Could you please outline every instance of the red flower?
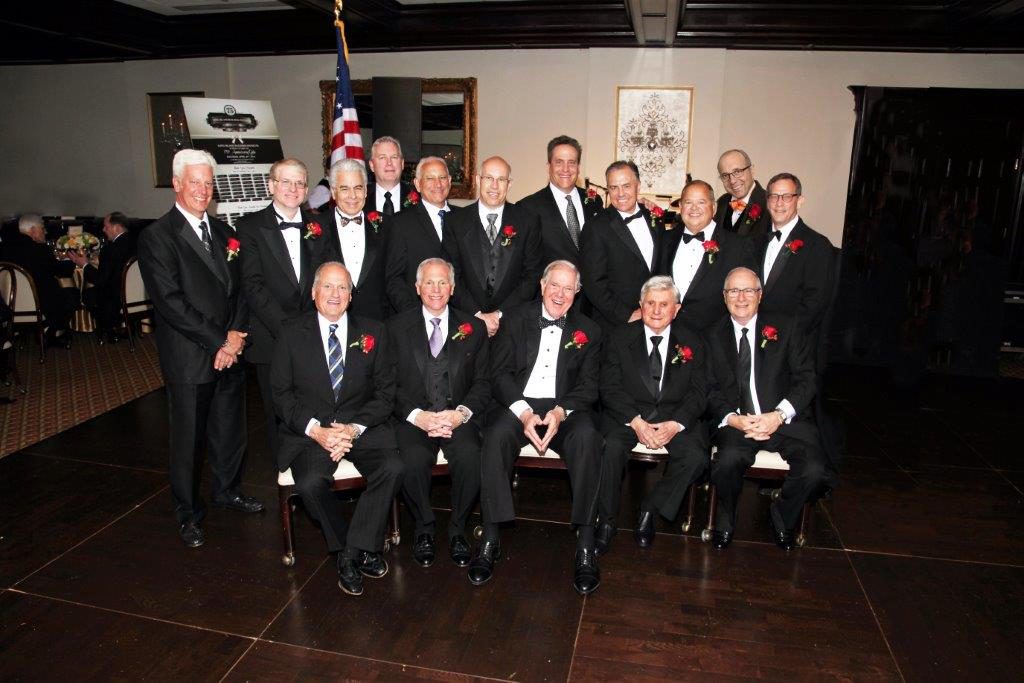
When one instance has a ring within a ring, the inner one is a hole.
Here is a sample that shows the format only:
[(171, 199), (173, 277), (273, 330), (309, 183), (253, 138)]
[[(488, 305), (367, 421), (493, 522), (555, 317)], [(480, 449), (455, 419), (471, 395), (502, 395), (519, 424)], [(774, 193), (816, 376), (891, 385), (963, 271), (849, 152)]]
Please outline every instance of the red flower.
[(407, 194), (406, 198), (402, 205), (407, 207), (418, 204), (420, 199), (419, 193), (413, 190)]
[(379, 232), (379, 227), (382, 220), (382, 216), (380, 212), (376, 211), (371, 211), (373, 212), (368, 213), (366, 217), (368, 222), (373, 228), (375, 233)]
[(453, 340), (461, 340), (471, 335), (473, 331), (473, 326), (469, 323), (464, 323), (458, 326), (457, 331), (452, 337)]
[(651, 230), (657, 229), (658, 223), (664, 216), (665, 212), (660, 206), (654, 205), (649, 209), (651, 214), (650, 225)]
[(311, 222), (306, 224), (306, 232), (304, 235), (304, 239), (318, 239), (322, 234), (322, 228), (317, 222)]
[(502, 230), (502, 234), (503, 238), (501, 244), (503, 247), (507, 247), (511, 242), (513, 238), (517, 236), (517, 233), (515, 229), (512, 225), (506, 225)]
[(572, 341), (566, 344), (564, 348), (568, 348), (572, 347), (576, 349), (579, 349), (586, 345), (589, 341), (587, 335), (581, 330), (575, 330), (572, 335)]
[(693, 360), (694, 355), (692, 349), (688, 346), (682, 346), (677, 344), (675, 347), (676, 353), (671, 362), (674, 364), (681, 362), (684, 364)]
[(760, 204), (754, 204), (750, 206), (748, 213), (748, 217), (750, 221), (756, 221), (760, 217), (762, 210)]
[(778, 331), (775, 327), (768, 325), (764, 325), (761, 331), (762, 339), (761, 348), (765, 348), (769, 341), (778, 341)]
[(701, 243), (704, 251), (708, 256), (708, 263), (710, 264), (714, 263), (715, 255), (721, 250), (716, 240), (707, 240)]
[(597, 191), (593, 188), (587, 188), (586, 195), (588, 200), (592, 200), (596, 199), (598, 195)]
[(804, 247), (804, 240), (796, 239), (788, 242), (784, 245), (786, 247), (794, 254)]
[(238, 239), (232, 237), (228, 238), (226, 250), (226, 260), (230, 262), (231, 261), (238, 257), (241, 245)]
[(368, 354), (375, 346), (375, 339), (372, 335), (362, 334), (358, 340), (350, 345), (350, 347), (358, 347), (364, 354)]

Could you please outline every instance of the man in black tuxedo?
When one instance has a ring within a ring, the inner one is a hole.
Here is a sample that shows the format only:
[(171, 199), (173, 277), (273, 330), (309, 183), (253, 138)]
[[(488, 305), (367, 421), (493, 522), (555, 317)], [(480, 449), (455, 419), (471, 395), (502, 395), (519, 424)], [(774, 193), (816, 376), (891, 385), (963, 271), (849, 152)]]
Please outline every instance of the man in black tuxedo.
[(488, 377), (488, 339), (483, 321), (449, 306), (455, 282), (454, 268), (447, 262), (434, 258), (420, 264), (416, 285), (422, 304), (421, 308), (405, 311), (389, 319), (387, 325), (393, 362), (397, 369), (397, 396), (394, 409), (396, 435), (405, 470), (402, 492), (415, 522), (414, 560), (423, 567), (432, 566), (435, 556), (435, 518), (430, 501), (431, 469), (441, 448), (448, 463), (452, 481), (452, 511), (448, 526), (449, 554), (457, 566), (466, 567), (470, 559), (470, 547), (465, 534), (465, 525), (479, 494), (481, 427), (490, 399), (490, 385)]
[(107, 241), (99, 252), (97, 264), (93, 264), (87, 256), (72, 252), (67, 255), (76, 266), (83, 268), (84, 280), (92, 285), (83, 289), (82, 300), (97, 321), (100, 343), (107, 341), (114, 343), (120, 341), (116, 331), (120, 327), (121, 313), (121, 294), (124, 269), (128, 262), (136, 253), (135, 236), (127, 231), (128, 218), (123, 213), (113, 212), (103, 218), (103, 233)]
[(767, 232), (769, 225), (769, 219), (766, 210), (766, 192), (754, 178), (754, 167), (747, 153), (740, 149), (731, 149), (722, 154), (718, 163), (719, 177), (727, 191), (718, 198), (715, 220), (717, 225), (724, 229), (744, 236), (759, 237)]
[(71, 338), (69, 325), (71, 317), (80, 302), (78, 288), (61, 286), (58, 278), (72, 278), (74, 265), (70, 260), (59, 261), (54, 254), (53, 248), (46, 244), (46, 234), (42, 217), (35, 214), (24, 214), (18, 221), (18, 233), (7, 247), (7, 259), (23, 268), (32, 276), (39, 299), (39, 305), (46, 323), (46, 339), (48, 344), (59, 344), (70, 348)]
[(383, 321), (389, 313), (385, 287), (385, 261), (390, 222), (378, 216), (371, 217), (363, 210), (366, 199), (367, 174), (362, 163), (354, 159), (343, 159), (332, 165), (329, 175), (335, 208), (325, 219), (326, 230), (332, 245), (332, 250), (346, 267), (354, 281), (352, 296), (352, 312), (358, 316)]
[(752, 241), (721, 228), (713, 218), (714, 198), (712, 187), (704, 181), (694, 180), (684, 186), (680, 200), (680, 226), (666, 232), (661, 272), (672, 277), (682, 296), (681, 319), (696, 330), (706, 331), (726, 314), (726, 308), (721, 294), (726, 274), (736, 267), (750, 265), (752, 260)]
[(167, 386), (170, 428), (170, 483), (179, 529), (186, 547), (199, 547), (204, 541), (201, 523), (206, 511), (198, 491), (199, 471), (198, 454), (205, 439), (213, 477), (213, 505), (249, 512), (263, 512), (263, 504), (237, 491), (247, 440), (244, 369), (238, 361), (244, 347), (249, 315), (241, 281), (240, 245), (229, 225), (206, 213), (213, 194), (214, 158), (205, 151), (185, 149), (174, 155), (172, 181), (177, 203), (169, 212), (143, 230), (137, 243), (141, 273), (155, 310), (155, 329), (161, 368)]
[(602, 440), (594, 424), (594, 411), (598, 396), (601, 329), (594, 321), (570, 309), (580, 286), (578, 268), (566, 261), (556, 261), (546, 267), (541, 283), (542, 301), (508, 314), (492, 344), (491, 357), (492, 394), (495, 400), (487, 420), (481, 454), (481, 504), (484, 527), (483, 539), (469, 565), (468, 576), (474, 586), (488, 582), (501, 555), (499, 525), (515, 519), (510, 481), (514, 464), (522, 447), (529, 443), (542, 455), (550, 446), (566, 462), (572, 491), (571, 523), (577, 527), (578, 538), (573, 586), (581, 596), (595, 591), (601, 582), (594, 547), (594, 516), (600, 480)]
[[(381, 578), (388, 573), (388, 565), (381, 555), (388, 512), (403, 473), (393, 430), (387, 421), (394, 407), (395, 376), (383, 323), (347, 313), (352, 297), (351, 278), (343, 264), (329, 261), (316, 270), (311, 294), (316, 310), (286, 322), (276, 344), (271, 369), (271, 382), (275, 409), (281, 422), (278, 466), (281, 471), (291, 468), (297, 489), (308, 511), (320, 524), (330, 552), (336, 553), (340, 588), (349, 595), (360, 595), (363, 591), (362, 577)], [(367, 482), (367, 489), (360, 495), (350, 526), (346, 523), (343, 504), (332, 493), (333, 474), (341, 457), (350, 460)]]
[(445, 161), (438, 157), (424, 157), (417, 164), (414, 182), (417, 192), (410, 206), (388, 221), (389, 236), (385, 272), (387, 296), (392, 310), (396, 312), (417, 308), (421, 305), (415, 289), (415, 276), (418, 265), (427, 258), (440, 258), (454, 264), (457, 275), (461, 278), (461, 271), (456, 243), (446, 222), (451, 217), (452, 209), (446, 201), (451, 188), (451, 179)]
[(793, 547), (793, 528), (799, 519), (804, 502), (817, 491), (825, 477), (825, 463), (813, 417), (812, 402), (815, 391), (815, 377), (811, 351), (793, 315), (760, 313), (761, 284), (755, 273), (747, 268), (736, 268), (726, 279), (724, 294), (729, 314), (706, 336), (711, 356), (712, 380), (708, 409), (718, 427), (715, 439), (718, 448), (717, 459), (712, 463), (711, 478), (717, 490), (718, 506), (712, 542), (716, 548), (725, 549), (732, 540), (737, 499), (742, 490), (744, 472), (753, 464), (758, 450), (777, 451), (790, 466), (778, 500), (771, 504), (770, 515), (776, 544), (787, 551)]
[(623, 473), (635, 444), (640, 443), (651, 449), (668, 448), (669, 460), (663, 477), (641, 504), (633, 537), (641, 547), (648, 547), (655, 538), (655, 512), (670, 520), (674, 519), (689, 487), (707, 468), (709, 449), (700, 420), (705, 408), (707, 388), (707, 353), (700, 334), (682, 323), (673, 323), (680, 309), (678, 289), (668, 276), (655, 276), (644, 284), (640, 294), (641, 320), (620, 326), (606, 339), (601, 370), (601, 425), (605, 440), (598, 510), (597, 549), (599, 554), (606, 552), (615, 531)]
[(387, 220), (406, 207), (405, 203), (413, 187), (400, 179), (404, 166), (404, 159), (399, 141), (391, 136), (381, 136), (373, 142), (368, 163), (374, 175), (374, 182), (368, 184), (365, 210), (367, 214), (377, 211)]
[(592, 220), (582, 237), (581, 264), (583, 289), (594, 310), (594, 318), (607, 333), (623, 323), (638, 320), (641, 316), (636, 297), (642, 286), (658, 270), (664, 229), (660, 220), (653, 218), (651, 212), (638, 204), (639, 172), (632, 161), (615, 161), (607, 168), (605, 177), (612, 206), (604, 210)]
[(307, 196), (308, 176), (306, 165), (296, 159), (284, 159), (274, 163), (269, 170), (269, 190), (273, 201), (265, 208), (239, 219), (236, 228), (241, 247), (241, 262), (244, 291), (250, 308), (251, 328), (246, 359), (255, 365), (263, 404), (267, 436), (271, 457), (275, 463), (279, 444), (277, 423), (270, 386), (270, 364), (275, 343), (286, 320), (313, 309), (313, 304), (309, 296), (315, 271), (324, 262), (337, 259), (332, 242), (325, 233), (323, 220), (316, 215), (300, 209)]
[(536, 299), (537, 285), (544, 267), (539, 222), (535, 215), (505, 201), (511, 181), (511, 166), (501, 157), (491, 157), (482, 163), (478, 180), (480, 188), (479, 199), (451, 217), (449, 224), (458, 249), (458, 257), (463, 269), (458, 274), (462, 287), (458, 299), (459, 308), (472, 312), (485, 323), (490, 337), (497, 333), (504, 311)]

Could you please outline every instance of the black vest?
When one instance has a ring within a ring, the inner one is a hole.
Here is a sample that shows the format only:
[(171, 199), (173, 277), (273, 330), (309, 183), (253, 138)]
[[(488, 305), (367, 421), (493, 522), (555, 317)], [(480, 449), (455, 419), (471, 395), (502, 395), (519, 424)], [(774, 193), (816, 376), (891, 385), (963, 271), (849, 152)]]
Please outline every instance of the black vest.
[(431, 357), (428, 346), (427, 361), (424, 367), (424, 382), (429, 411), (435, 412), (449, 409), (451, 407), (450, 386), (448, 367), (447, 342), (443, 347), (437, 358)]

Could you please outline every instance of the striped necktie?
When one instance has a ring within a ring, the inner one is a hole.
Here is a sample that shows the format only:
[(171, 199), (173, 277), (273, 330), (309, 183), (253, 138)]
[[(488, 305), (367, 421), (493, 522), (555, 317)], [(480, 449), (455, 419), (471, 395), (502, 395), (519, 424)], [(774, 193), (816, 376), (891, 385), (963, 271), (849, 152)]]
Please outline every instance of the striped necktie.
[(341, 385), (344, 373), (344, 364), (340, 342), (335, 334), (338, 324), (334, 323), (329, 325), (328, 346), (328, 357), (329, 369), (332, 387), (336, 402), (341, 394)]

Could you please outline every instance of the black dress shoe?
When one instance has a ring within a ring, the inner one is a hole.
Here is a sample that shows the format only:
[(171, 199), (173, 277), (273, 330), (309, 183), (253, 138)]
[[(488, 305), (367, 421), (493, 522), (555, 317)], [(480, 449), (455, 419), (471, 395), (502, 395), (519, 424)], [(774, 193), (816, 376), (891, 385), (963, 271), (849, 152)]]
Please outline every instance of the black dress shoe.
[(595, 591), (600, 584), (600, 574), (595, 551), (590, 549), (581, 549), (576, 551), (573, 587), (580, 595), (587, 595)]
[(637, 523), (634, 532), (634, 537), (638, 545), (642, 548), (647, 548), (652, 544), (655, 536), (654, 512), (641, 510), (639, 513)]
[(355, 560), (344, 560), (339, 552), (337, 567), (339, 579), (338, 584), (341, 589), (347, 594), (357, 596), (363, 594), (363, 580), (362, 575), (357, 567)]
[(256, 513), (263, 512), (265, 508), (262, 502), (252, 497), (244, 495), (236, 491), (230, 491), (222, 496), (213, 499), (212, 506), (218, 507), (227, 508), (249, 513)]
[(711, 541), (714, 548), (721, 550), (726, 549), (731, 543), (733, 536), (733, 531), (723, 531), (715, 529), (712, 533)]
[(782, 550), (789, 551), (794, 547), (794, 535), (791, 531), (784, 529), (780, 530), (775, 523), (774, 519), (771, 519), (772, 533), (773, 539), (776, 545)]
[(194, 522), (187, 522), (180, 525), (180, 533), (185, 546), (191, 548), (195, 548), (204, 545), (204, 537), (202, 529)]
[(435, 538), (428, 534), (419, 534), (413, 547), (413, 558), (417, 564), (424, 568), (429, 567), (434, 563), (435, 557)]
[(360, 556), (358, 564), (358, 570), (363, 576), (376, 579), (383, 578), (388, 572), (389, 568), (387, 563), (380, 553), (374, 553), (363, 551)]
[(471, 557), (471, 548), (465, 536), (460, 534), (455, 536), (450, 539), (450, 555), (453, 562), (460, 567), (468, 567)]
[(499, 541), (489, 541), (485, 540), (478, 547), (475, 555), (469, 563), (468, 574), (470, 582), (474, 585), (481, 585), (487, 582), (493, 574), (494, 563), (499, 560), (501, 553)]
[(616, 533), (616, 528), (609, 524), (599, 524), (596, 531), (595, 538), (595, 552), (597, 556), (601, 556), (608, 552), (612, 539)]

